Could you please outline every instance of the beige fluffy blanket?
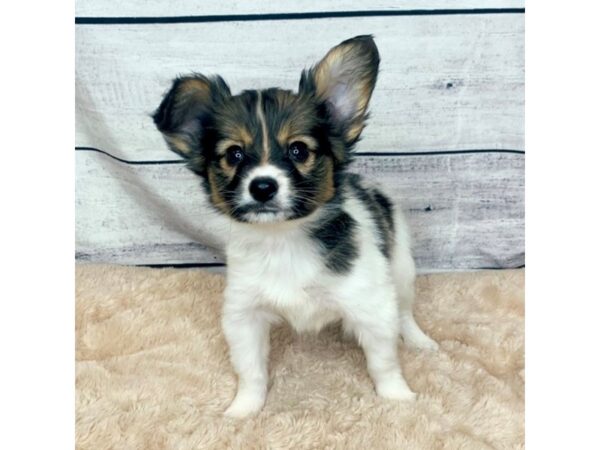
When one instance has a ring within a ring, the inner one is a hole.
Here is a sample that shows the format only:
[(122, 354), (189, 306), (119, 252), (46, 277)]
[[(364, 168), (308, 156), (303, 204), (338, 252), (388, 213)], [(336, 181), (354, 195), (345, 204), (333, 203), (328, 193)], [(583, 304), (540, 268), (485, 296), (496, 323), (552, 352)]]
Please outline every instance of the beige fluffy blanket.
[(425, 331), (442, 346), (438, 353), (420, 353), (398, 345), (404, 374), (411, 388), (420, 395), (414, 404), (398, 403), (377, 397), (367, 373), (364, 355), (356, 343), (342, 340), (339, 328), (331, 327), (314, 336), (298, 336), (285, 326), (273, 330), (270, 370), (271, 384), (264, 411), (252, 419), (237, 420), (221, 417), (233, 397), (236, 385), (219, 322), (224, 277), (199, 270), (135, 268), (114, 266), (78, 265), (76, 269), (76, 358), (76, 440), (79, 449), (188, 449), (207, 448), (260, 449), (449, 449), (522, 448), (524, 439), (524, 337), (523, 270), (426, 275), (418, 278), (416, 316)]

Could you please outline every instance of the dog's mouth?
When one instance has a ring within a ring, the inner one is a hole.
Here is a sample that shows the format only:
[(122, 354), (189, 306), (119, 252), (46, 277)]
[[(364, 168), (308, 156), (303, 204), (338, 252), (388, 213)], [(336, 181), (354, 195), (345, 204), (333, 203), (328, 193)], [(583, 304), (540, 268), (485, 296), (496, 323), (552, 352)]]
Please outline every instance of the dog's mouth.
[(263, 204), (251, 204), (238, 207), (236, 210), (236, 219), (237, 219), (243, 222), (254, 223), (270, 223), (283, 221), (287, 219), (286, 211), (282, 208), (275, 205)]
[(261, 206), (254, 208), (247, 212), (252, 212), (258, 214), (262, 214), (277, 213), (282, 211), (278, 208), (265, 206)]

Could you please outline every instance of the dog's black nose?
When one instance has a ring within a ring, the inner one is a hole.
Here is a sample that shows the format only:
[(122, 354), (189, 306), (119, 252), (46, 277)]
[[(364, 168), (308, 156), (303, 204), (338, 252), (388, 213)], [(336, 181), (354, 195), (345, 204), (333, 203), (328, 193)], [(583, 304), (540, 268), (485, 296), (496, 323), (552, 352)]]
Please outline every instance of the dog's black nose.
[(277, 180), (269, 177), (260, 177), (254, 179), (250, 184), (249, 189), (251, 194), (254, 199), (260, 202), (266, 202), (273, 198), (277, 192), (278, 188)]

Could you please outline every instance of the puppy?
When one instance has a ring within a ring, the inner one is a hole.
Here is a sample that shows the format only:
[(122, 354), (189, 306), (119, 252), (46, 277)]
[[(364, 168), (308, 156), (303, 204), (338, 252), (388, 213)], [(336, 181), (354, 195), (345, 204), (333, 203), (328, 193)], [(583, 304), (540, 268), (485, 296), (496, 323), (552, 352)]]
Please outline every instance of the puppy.
[(407, 226), (400, 210), (378, 189), (366, 186), (358, 175), (348, 172), (353, 149), (365, 125), (368, 104), (376, 82), (380, 58), (372, 36), (356, 36), (331, 49), (321, 61), (301, 74), (298, 93), (282, 89), (248, 90), (233, 96), (224, 79), (196, 74), (176, 79), (152, 118), (171, 149), (186, 159), (189, 168), (201, 177), (212, 206), (230, 220), (230, 235), (226, 244), (227, 282), (224, 298), (222, 325), (238, 381), (237, 394), (225, 414), (239, 418), (259, 411), (265, 402), (268, 380), (269, 327), (285, 319), (298, 331), (317, 331), (332, 322), (341, 320), (345, 331), (354, 334), (365, 353), (369, 373), (380, 397), (410, 401), (415, 395), (404, 381), (397, 357), (397, 341), (400, 334), (406, 344), (422, 349), (436, 349), (438, 345), (422, 332), (412, 315), (415, 272)]

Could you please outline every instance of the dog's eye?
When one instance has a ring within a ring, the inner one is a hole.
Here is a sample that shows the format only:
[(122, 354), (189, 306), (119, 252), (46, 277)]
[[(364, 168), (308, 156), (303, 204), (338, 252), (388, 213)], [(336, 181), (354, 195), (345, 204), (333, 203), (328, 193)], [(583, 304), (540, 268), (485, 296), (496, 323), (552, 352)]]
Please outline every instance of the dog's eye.
[(244, 159), (244, 155), (243, 151), (241, 147), (236, 145), (233, 145), (226, 150), (226, 158), (227, 162), (230, 166), (234, 166), (240, 163)]
[(303, 162), (309, 157), (309, 152), (307, 146), (304, 142), (299, 141), (295, 141), (290, 144), (288, 152), (291, 159), (297, 162)]

